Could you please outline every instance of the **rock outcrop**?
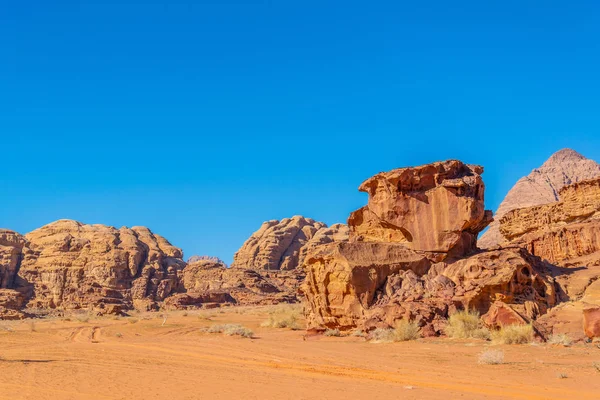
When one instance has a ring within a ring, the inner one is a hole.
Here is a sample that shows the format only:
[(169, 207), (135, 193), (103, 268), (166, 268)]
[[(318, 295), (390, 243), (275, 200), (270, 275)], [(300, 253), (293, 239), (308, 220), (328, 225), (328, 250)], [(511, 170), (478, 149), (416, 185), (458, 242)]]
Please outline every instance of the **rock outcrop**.
[(303, 264), (303, 258), (308, 248), (321, 244), (338, 240), (347, 240), (348, 233), (346, 225), (336, 224), (329, 228), (324, 223), (300, 216), (280, 220), (273, 220), (264, 222), (258, 231), (252, 234), (234, 256), (233, 268), (250, 269), (264, 271), (289, 271), (298, 269)]
[(140, 227), (118, 229), (101, 225), (87, 225), (74, 221), (62, 220), (45, 226), (25, 235), (26, 249), (22, 253), (18, 275), (15, 287), (28, 292), (28, 307), (46, 309), (61, 308), (65, 309), (92, 308), (97, 310), (138, 307), (150, 309), (177, 290), (178, 282), (177, 273), (185, 266), (181, 250), (173, 246), (164, 238), (154, 234), (146, 228)]
[[(600, 177), (568, 185), (559, 191), (560, 201), (548, 204), (514, 210), (509, 212), (501, 219), (500, 231), (511, 245), (525, 248), (530, 252), (556, 266), (551, 270), (560, 289), (561, 299), (570, 301), (561, 305), (540, 321), (557, 333), (567, 333), (575, 338), (582, 338), (583, 331), (581, 329), (585, 315), (595, 315), (586, 310), (600, 306), (600, 240)], [(586, 321), (586, 332), (594, 331)]]
[(349, 218), (348, 223), (353, 241), (401, 243), (409, 249), (440, 253), (443, 259), (447, 255), (460, 256), (470, 253), (476, 248), (477, 235), (492, 221), (491, 211), (484, 211), (484, 185), (480, 175), (484, 171), (481, 166), (468, 165), (456, 160), (452, 160), (413, 168), (403, 168), (378, 174), (364, 182), (358, 189), (369, 194), (368, 205), (352, 213)]
[(561, 201), (544, 205), (513, 210), (505, 215), (501, 220), (500, 231), (511, 244), (519, 244), (525, 247), (532, 253), (554, 264), (562, 266), (593, 265), (600, 265), (600, 176), (598, 178), (579, 182), (565, 187), (559, 193)]
[(505, 242), (500, 230), (500, 221), (505, 214), (514, 209), (535, 206), (559, 201), (559, 193), (562, 188), (570, 184), (600, 176), (600, 165), (594, 161), (589, 159), (570, 149), (563, 149), (553, 155), (539, 168), (535, 169), (527, 176), (520, 179), (508, 193), (500, 205), (494, 216), (494, 221), (482, 235), (478, 242), (478, 246), (482, 248), (489, 248)]
[(484, 186), (481, 178), (482, 168), (457, 161), (446, 161), (413, 168), (404, 168), (376, 175), (361, 185), (360, 189), (369, 193), (369, 205), (351, 214), (348, 223), (350, 230), (350, 242), (334, 242), (316, 247), (307, 254), (305, 261), (307, 277), (302, 289), (306, 299), (306, 311), (309, 328), (369, 329), (392, 326), (398, 319), (408, 319), (418, 322), (426, 335), (441, 334), (447, 317), (453, 310), (466, 308), (485, 313), (498, 301), (509, 305), (512, 311), (530, 320), (546, 312), (556, 301), (555, 286), (545, 264), (538, 258), (519, 248), (477, 252), (476, 236), (491, 221), (491, 213), (484, 210)]

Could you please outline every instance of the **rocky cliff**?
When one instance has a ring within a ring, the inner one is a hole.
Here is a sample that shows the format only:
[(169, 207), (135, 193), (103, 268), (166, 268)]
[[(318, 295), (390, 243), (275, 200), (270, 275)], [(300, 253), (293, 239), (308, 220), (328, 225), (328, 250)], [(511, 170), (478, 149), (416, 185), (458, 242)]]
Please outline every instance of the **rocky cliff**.
[(520, 179), (508, 193), (500, 205), (494, 216), (494, 221), (478, 241), (478, 245), (483, 248), (490, 248), (504, 242), (503, 236), (500, 232), (500, 221), (505, 214), (514, 209), (535, 206), (559, 201), (559, 193), (562, 188), (570, 184), (600, 176), (600, 164), (593, 161), (570, 149), (563, 149), (554, 154), (539, 168), (534, 169), (529, 175)]
[[(600, 310), (600, 288), (598, 284), (600, 276), (600, 177), (575, 183), (565, 187), (559, 191), (560, 201), (548, 204), (518, 209), (509, 212), (500, 220), (500, 231), (511, 245), (524, 248), (555, 266), (552, 271), (559, 288), (561, 299), (570, 302), (562, 304), (540, 320), (556, 333), (567, 333), (574, 338), (580, 338), (583, 334), (581, 327), (584, 322), (584, 315), (595, 315), (590, 309)], [(586, 332), (595, 332), (593, 336), (600, 336), (600, 331), (586, 328)]]

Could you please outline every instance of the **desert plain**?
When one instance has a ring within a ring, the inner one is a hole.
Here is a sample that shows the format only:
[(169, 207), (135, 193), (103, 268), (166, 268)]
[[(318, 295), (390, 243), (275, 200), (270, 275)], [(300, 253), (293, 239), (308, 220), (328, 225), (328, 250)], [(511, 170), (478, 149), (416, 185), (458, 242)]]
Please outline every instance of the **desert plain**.
[[(600, 391), (600, 373), (595, 366), (600, 360), (600, 349), (596, 343), (577, 343), (567, 346), (538, 343), (519, 345), (495, 345), (488, 341), (473, 339), (425, 338), (397, 343), (372, 343), (361, 337), (348, 336), (334, 337), (307, 334), (305, 330), (263, 327), (274, 306), (257, 307), (232, 307), (210, 310), (138, 313), (128, 317), (94, 316), (82, 313), (68, 316), (2, 322), (0, 333), (0, 398), (13, 399), (336, 399), (597, 399)], [(254, 331), (252, 338), (208, 332), (210, 328), (221, 324), (239, 324)], [(506, 356), (500, 365), (479, 365), (480, 353), (490, 349), (499, 350)]]

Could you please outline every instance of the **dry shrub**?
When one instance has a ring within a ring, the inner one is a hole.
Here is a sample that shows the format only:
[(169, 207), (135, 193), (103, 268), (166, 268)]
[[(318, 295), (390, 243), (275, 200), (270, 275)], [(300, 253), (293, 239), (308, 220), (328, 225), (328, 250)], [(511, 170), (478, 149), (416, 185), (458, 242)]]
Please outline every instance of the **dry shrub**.
[(276, 307), (272, 309), (269, 313), (269, 319), (265, 321), (261, 324), (261, 327), (282, 328), (288, 328), (294, 330), (299, 330), (303, 329), (299, 322), (301, 316), (299, 307), (289, 306), (282, 307)]
[(231, 336), (237, 335), (246, 338), (251, 338), (254, 336), (253, 331), (241, 325), (237, 324), (222, 324), (218, 325), (213, 325), (205, 330), (209, 333), (222, 333), (226, 335)]
[(418, 339), (420, 336), (420, 328), (416, 323), (404, 320), (400, 320), (394, 329), (385, 329), (379, 328), (370, 333), (370, 340), (375, 343), (396, 342), (406, 341)]
[(504, 352), (501, 350), (493, 350), (489, 349), (491, 350), (486, 350), (479, 354), (478, 363), (484, 365), (494, 365), (503, 364), (504, 360)]
[(522, 344), (531, 343), (534, 337), (534, 333), (532, 325), (528, 324), (529, 325), (510, 325), (502, 327), (501, 329), (492, 333), (492, 338), (494, 342), (505, 344)]
[(595, 371), (600, 372), (600, 362), (596, 361), (592, 363), (592, 366), (597, 370)]
[(327, 329), (324, 333), (325, 336), (332, 337), (340, 337), (341, 335), (341, 333), (339, 329)]
[(138, 322), (139, 320), (136, 318), (128, 318), (128, 322), (132, 324), (134, 324)]
[(548, 338), (547, 343), (549, 344), (553, 344), (567, 346), (567, 347), (572, 345), (573, 341), (572, 340), (568, 335), (564, 334), (553, 334)]
[(449, 316), (448, 320), (448, 324), (445, 329), (447, 336), (452, 338), (469, 339), (467, 338), (485, 339), (490, 339), (490, 334), (489, 330), (482, 326), (478, 312), (459, 311)]
[(356, 337), (364, 337), (367, 335), (362, 330), (358, 329), (359, 330), (354, 330), (351, 334), (351, 336)]

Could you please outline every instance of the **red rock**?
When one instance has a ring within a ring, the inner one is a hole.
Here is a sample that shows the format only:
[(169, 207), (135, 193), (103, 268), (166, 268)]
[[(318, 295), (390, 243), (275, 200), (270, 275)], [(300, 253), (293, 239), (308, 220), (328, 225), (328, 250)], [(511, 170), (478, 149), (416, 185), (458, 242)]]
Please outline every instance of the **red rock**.
[(348, 219), (352, 241), (385, 242), (401, 243), (410, 249), (462, 256), (476, 249), (477, 234), (491, 222), (491, 211), (484, 211), (484, 185), (480, 175), (484, 171), (481, 166), (468, 165), (456, 160), (452, 160), (417, 167), (403, 168), (375, 175), (364, 182), (358, 189), (369, 194), (368, 205), (352, 213)]
[(583, 327), (585, 334), (588, 338), (600, 338), (600, 307), (589, 307), (583, 310)]

